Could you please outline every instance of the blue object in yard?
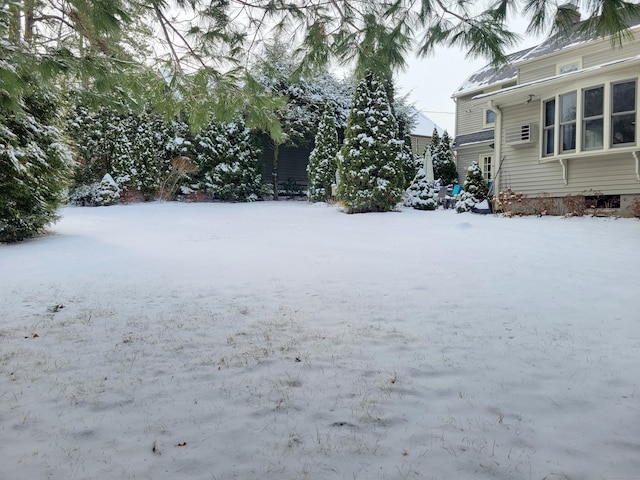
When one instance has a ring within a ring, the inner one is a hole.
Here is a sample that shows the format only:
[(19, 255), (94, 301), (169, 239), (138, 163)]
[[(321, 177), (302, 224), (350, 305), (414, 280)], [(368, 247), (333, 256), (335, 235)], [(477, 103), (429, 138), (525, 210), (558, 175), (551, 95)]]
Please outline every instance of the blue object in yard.
[(458, 184), (457, 184), (453, 186), (452, 194), (453, 196), (458, 195), (461, 191), (462, 189), (460, 185)]

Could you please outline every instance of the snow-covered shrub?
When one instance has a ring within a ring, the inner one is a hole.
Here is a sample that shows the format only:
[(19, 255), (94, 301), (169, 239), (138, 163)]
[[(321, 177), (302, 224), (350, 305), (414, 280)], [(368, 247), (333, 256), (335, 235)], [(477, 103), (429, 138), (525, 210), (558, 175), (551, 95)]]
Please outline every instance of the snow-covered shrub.
[(331, 197), (331, 187), (335, 182), (335, 177), (337, 168), (336, 157), (338, 150), (338, 137), (336, 129), (333, 108), (328, 104), (320, 121), (315, 141), (315, 146), (310, 154), (307, 168), (308, 178), (308, 189), (309, 201), (313, 202), (322, 201), (328, 201)]
[(73, 164), (71, 153), (64, 141), (62, 131), (62, 104), (57, 92), (44, 88), (38, 78), (22, 78), (26, 85), (31, 85), (29, 93), (21, 99), (21, 110), (14, 112), (0, 108), (0, 242), (14, 242), (37, 235), (49, 224), (57, 219), (56, 210), (63, 200), (71, 175)]
[(357, 87), (345, 134), (345, 139), (338, 156), (338, 170), (339, 174), (338, 197), (343, 203), (347, 213), (359, 213), (375, 211), (389, 211), (394, 209), (402, 197), (404, 181), (403, 174), (403, 140), (398, 138), (397, 123), (392, 113), (384, 86), (374, 73), (369, 72)]
[(117, 204), (120, 198), (120, 189), (116, 181), (112, 178), (110, 174), (105, 174), (103, 178), (100, 182), (96, 182), (89, 184), (78, 185), (70, 190), (68, 196), (68, 201), (74, 205), (87, 206), (104, 206)]
[(164, 181), (171, 171), (171, 158), (188, 155), (191, 145), (188, 139), (188, 126), (181, 121), (167, 122), (158, 115), (130, 111), (125, 107), (104, 106), (96, 107), (80, 104), (74, 107), (67, 121), (67, 132), (75, 144), (74, 150), (79, 167), (74, 178), (74, 187), (69, 200), (82, 204), (93, 205), (97, 204), (91, 193), (106, 174), (111, 174), (118, 186), (128, 197), (142, 195), (147, 199), (157, 197)]
[(455, 206), (456, 211), (460, 213), (472, 210), (475, 205), (487, 198), (488, 192), (488, 187), (481, 170), (477, 161), (475, 161), (468, 167), (467, 176), (463, 185), (463, 191), (459, 196)]
[(438, 189), (436, 189), (436, 182), (428, 182), (423, 159), (417, 173), (410, 186), (405, 193), (404, 201), (404, 205), (421, 210), (433, 210), (437, 209), (437, 205)]
[(197, 153), (196, 159), (198, 171), (194, 177), (193, 188), (203, 191), (217, 199), (229, 201), (255, 201), (263, 195), (264, 190), (261, 180), (260, 166), (258, 160), (260, 151), (257, 145), (255, 138), (242, 121), (227, 123), (212, 121), (196, 135), (195, 146)]

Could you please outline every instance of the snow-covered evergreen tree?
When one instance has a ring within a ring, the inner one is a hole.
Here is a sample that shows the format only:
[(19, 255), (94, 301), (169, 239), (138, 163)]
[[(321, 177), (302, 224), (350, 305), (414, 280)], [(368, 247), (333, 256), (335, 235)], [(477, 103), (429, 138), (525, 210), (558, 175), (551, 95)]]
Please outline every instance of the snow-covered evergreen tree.
[(264, 193), (264, 187), (261, 182), (260, 166), (258, 160), (260, 152), (254, 137), (251, 132), (242, 121), (227, 123), (212, 121), (196, 135), (195, 142), (197, 153), (196, 162), (198, 166), (194, 187), (209, 194), (216, 199), (231, 201), (255, 201)]
[(434, 173), (434, 177), (440, 180), (442, 185), (450, 185), (458, 182), (456, 165), (453, 160), (453, 152), (451, 139), (446, 129), (440, 139), (439, 137), (437, 142), (431, 150)]
[(348, 213), (356, 213), (393, 210), (402, 197), (404, 184), (403, 169), (403, 140), (398, 138), (397, 124), (391, 110), (384, 85), (375, 74), (368, 72), (357, 87), (345, 134), (344, 142), (338, 156), (338, 170), (339, 174), (338, 195)]
[(473, 161), (468, 169), (466, 178), (463, 185), (463, 191), (458, 198), (455, 206), (456, 212), (461, 213), (467, 211), (471, 211), (475, 205), (487, 198), (488, 192), (488, 187), (481, 170), (477, 161)]
[(333, 109), (331, 105), (327, 103), (318, 128), (318, 132), (315, 138), (315, 146), (310, 154), (307, 168), (308, 178), (308, 192), (309, 200), (313, 202), (320, 201), (328, 201), (331, 197), (331, 186), (335, 183), (337, 166), (336, 156), (339, 149), (338, 140), (338, 136), (335, 124), (335, 118)]
[(154, 198), (159, 195), (166, 199), (168, 194), (163, 187), (167, 185), (167, 178), (175, 174), (172, 163), (175, 158), (188, 157), (193, 155), (188, 124), (181, 120), (168, 121), (156, 114), (132, 112), (125, 106), (112, 105), (96, 107), (79, 104), (74, 107), (67, 121), (67, 133), (75, 144), (74, 150), (78, 166), (74, 179), (74, 184), (69, 194), (69, 201), (81, 205), (102, 205), (98, 192), (100, 183), (107, 174), (115, 178), (119, 189), (139, 191), (147, 198)]
[(438, 193), (433, 182), (428, 182), (423, 158), (419, 163), (418, 171), (410, 186), (405, 193), (404, 205), (412, 207), (419, 210), (435, 210), (437, 207), (437, 199)]
[(428, 154), (432, 158), (438, 151), (440, 147), (441, 139), (438, 131), (436, 127), (434, 128), (429, 145), (427, 145), (425, 152), (425, 158)]
[(153, 118), (148, 113), (136, 114), (132, 112), (121, 119), (121, 127), (119, 138), (115, 145), (112, 163), (112, 175), (121, 189), (141, 192), (145, 199), (150, 199), (154, 198), (160, 184), (160, 180), (165, 170), (169, 168), (168, 162), (161, 156), (156, 143), (156, 133), (153, 129)]
[(405, 189), (409, 188), (413, 180), (419, 172), (422, 164), (420, 157), (414, 154), (411, 145), (411, 140), (409, 134), (405, 132), (402, 148), (403, 178), (405, 182), (404, 187)]
[(56, 212), (70, 179), (73, 162), (70, 151), (63, 139), (62, 128), (62, 105), (58, 93), (45, 84), (41, 83), (37, 77), (30, 76), (21, 79), (31, 89), (21, 100), (21, 109), (14, 111), (0, 109), (0, 242), (14, 242), (37, 235), (49, 224), (57, 219)]

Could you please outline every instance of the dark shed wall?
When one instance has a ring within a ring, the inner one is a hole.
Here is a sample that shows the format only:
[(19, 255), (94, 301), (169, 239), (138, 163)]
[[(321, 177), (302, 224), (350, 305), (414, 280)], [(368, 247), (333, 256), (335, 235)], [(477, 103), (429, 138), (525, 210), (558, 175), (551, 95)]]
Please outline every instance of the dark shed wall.
[[(299, 185), (306, 187), (308, 184), (308, 179), (306, 170), (311, 148), (304, 148), (280, 146), (279, 155), (278, 179), (280, 186), (290, 178), (294, 179)], [(273, 169), (273, 147), (263, 142), (263, 148), (260, 160), (262, 167), (263, 183), (271, 183), (273, 179), (272, 173)]]

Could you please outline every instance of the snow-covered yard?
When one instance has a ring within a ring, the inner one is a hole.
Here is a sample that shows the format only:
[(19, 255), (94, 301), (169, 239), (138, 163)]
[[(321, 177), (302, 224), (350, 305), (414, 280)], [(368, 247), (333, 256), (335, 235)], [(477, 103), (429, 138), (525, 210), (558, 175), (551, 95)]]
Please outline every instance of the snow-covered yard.
[(193, 204), (157, 203), (95, 208), (65, 208), (51, 235), (20, 244), (0, 246), (0, 479), (4, 479), (442, 479), (640, 479), (640, 221), (632, 219), (501, 218), (443, 211), (348, 215), (331, 206), (291, 202), (247, 204)]

